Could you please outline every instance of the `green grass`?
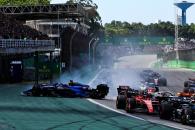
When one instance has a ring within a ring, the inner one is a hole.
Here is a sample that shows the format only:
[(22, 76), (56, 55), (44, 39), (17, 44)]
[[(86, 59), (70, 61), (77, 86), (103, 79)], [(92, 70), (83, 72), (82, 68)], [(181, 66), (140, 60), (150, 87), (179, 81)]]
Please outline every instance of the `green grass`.
[(172, 61), (168, 61), (165, 65), (170, 68), (185, 68), (195, 70), (195, 61), (187, 61), (177, 60), (179, 61), (175, 60), (170, 60)]
[(195, 61), (190, 61), (176, 60), (171, 60), (166, 63), (164, 63), (160, 60), (156, 62), (151, 66), (154, 68), (163, 68), (161, 67), (170, 68), (183, 68), (190, 69), (194, 71), (195, 71)]

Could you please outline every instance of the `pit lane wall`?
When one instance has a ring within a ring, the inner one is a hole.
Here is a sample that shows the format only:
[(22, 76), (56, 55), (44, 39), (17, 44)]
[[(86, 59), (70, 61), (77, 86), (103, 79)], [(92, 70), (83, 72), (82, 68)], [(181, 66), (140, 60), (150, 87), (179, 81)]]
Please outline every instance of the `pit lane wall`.
[(195, 49), (189, 49), (187, 50), (180, 50), (178, 51), (179, 59), (178, 61), (176, 58), (176, 51), (172, 51), (167, 53), (163, 55), (162, 60), (163, 58), (164, 66), (165, 66), (169, 68), (184, 68), (191, 69), (195, 70)]

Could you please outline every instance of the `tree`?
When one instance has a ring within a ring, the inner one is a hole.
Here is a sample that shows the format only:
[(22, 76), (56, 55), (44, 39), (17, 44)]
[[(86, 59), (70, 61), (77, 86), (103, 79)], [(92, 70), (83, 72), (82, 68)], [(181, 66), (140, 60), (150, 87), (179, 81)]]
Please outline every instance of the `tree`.
[(90, 16), (88, 20), (86, 21), (87, 23), (90, 27), (89, 33), (98, 35), (100, 38), (100, 34), (101, 36), (103, 32), (104, 33), (103, 29), (102, 22), (101, 18), (98, 12), (97, 11), (98, 6), (91, 0), (70, 0), (66, 2), (69, 3), (78, 3), (84, 7), (84, 10), (85, 8), (87, 12), (88, 10), (88, 14), (91, 14), (87, 16)]
[(0, 0), (0, 5), (2, 6), (11, 5), (15, 5), (19, 6), (24, 5), (42, 5), (49, 4), (51, 0)]

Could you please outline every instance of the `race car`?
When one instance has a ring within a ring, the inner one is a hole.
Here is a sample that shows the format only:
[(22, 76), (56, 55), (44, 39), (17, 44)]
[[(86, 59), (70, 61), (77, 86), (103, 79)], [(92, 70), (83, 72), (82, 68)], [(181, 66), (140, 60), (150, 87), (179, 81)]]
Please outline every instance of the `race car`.
[(89, 98), (93, 98), (100, 99), (105, 98), (109, 91), (109, 87), (105, 84), (101, 84), (97, 85), (96, 89), (92, 88), (88, 85), (75, 82), (70, 81), (70, 83), (68, 84), (57, 83), (53, 84), (36, 84), (30, 89), (22, 92), (21, 95), (28, 96), (42, 96), (59, 97), (78, 97)]
[(147, 113), (152, 114), (158, 113), (159, 103), (159, 101), (155, 99), (154, 99), (152, 94), (155, 93), (156, 89), (152, 87), (147, 88), (145, 91), (142, 91), (138, 93), (135, 96), (135, 94), (131, 96), (130, 95), (128, 99), (127, 97), (126, 104), (126, 109), (125, 107), (126, 112), (131, 112), (129, 113), (136, 112), (143, 112)]
[(184, 82), (184, 87), (195, 87), (195, 79), (193, 78), (188, 78), (188, 80)]
[(181, 124), (188, 124), (195, 123), (195, 100), (191, 98), (181, 97), (180, 97), (174, 96), (176, 97), (171, 97), (166, 101), (161, 102), (159, 109), (159, 115), (161, 119), (166, 119), (170, 120), (179, 121), (183, 123)]
[(167, 101), (171, 98), (175, 97), (176, 95), (173, 93), (169, 91), (158, 91), (160, 92), (156, 92), (154, 93), (152, 98), (160, 103), (159, 104), (160, 106), (161, 102), (163, 102)]
[(167, 86), (167, 82), (166, 78), (165, 78), (161, 75), (158, 73), (151, 70), (144, 70), (140, 75), (142, 79), (146, 82), (155, 83), (155, 85), (160, 86)]
[(195, 94), (195, 86), (190, 86), (189, 84), (189, 87), (184, 87), (183, 91), (178, 93), (177, 92), (177, 96), (184, 97), (190, 97)]
[(140, 74), (140, 77), (143, 79), (147, 78), (150, 74), (154, 72), (155, 71), (153, 71), (149, 69), (145, 69), (147, 70), (143, 70)]
[[(140, 89), (144, 91), (144, 90), (148, 91), (146, 90), (154, 90), (150, 92), (148, 93), (158, 92), (159, 91), (159, 87), (156, 85), (154, 84), (156, 83), (150, 82), (142, 82)], [(153, 89), (147, 89), (149, 88), (155, 88)]]

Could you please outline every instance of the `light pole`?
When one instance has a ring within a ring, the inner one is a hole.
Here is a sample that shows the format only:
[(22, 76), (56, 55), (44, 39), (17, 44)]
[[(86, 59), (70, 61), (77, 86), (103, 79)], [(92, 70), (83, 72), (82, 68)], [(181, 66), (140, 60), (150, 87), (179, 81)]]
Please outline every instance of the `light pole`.
[(58, 42), (57, 48), (59, 48), (59, 52), (60, 56), (59, 54), (60, 68), (60, 74), (62, 71), (62, 61), (61, 57), (62, 59), (61, 54), (62, 49), (61, 46), (60, 33), (60, 13), (64, 13), (63, 12), (62, 8), (59, 8), (57, 12), (58, 16), (58, 40), (57, 38)]
[(58, 43), (57, 47), (59, 47), (59, 36), (60, 38), (59, 33), (59, 9), (58, 11)]
[(89, 62), (90, 65), (91, 57), (91, 43), (94, 43), (92, 41), (96, 39), (94, 38), (92, 38), (89, 43), (89, 51), (88, 56), (89, 60), (88, 58)]
[(69, 70), (71, 73), (72, 67), (72, 43), (73, 39), (77, 33), (76, 29), (75, 31), (72, 35), (70, 41), (70, 49), (69, 47), (70, 55), (70, 61)]
[(95, 41), (95, 43), (93, 45), (93, 66), (95, 62), (95, 49), (97, 42), (98, 44), (99, 39), (98, 37)]
[(178, 65), (179, 61), (179, 57), (178, 46), (178, 10), (176, 6), (175, 9), (175, 18), (176, 16), (175, 21), (175, 45), (174, 43), (175, 47), (173, 47), (176, 52), (176, 60)]

